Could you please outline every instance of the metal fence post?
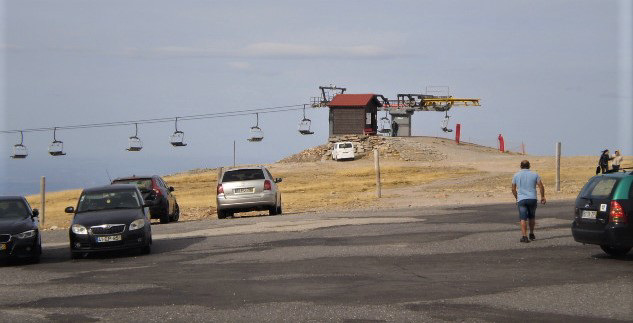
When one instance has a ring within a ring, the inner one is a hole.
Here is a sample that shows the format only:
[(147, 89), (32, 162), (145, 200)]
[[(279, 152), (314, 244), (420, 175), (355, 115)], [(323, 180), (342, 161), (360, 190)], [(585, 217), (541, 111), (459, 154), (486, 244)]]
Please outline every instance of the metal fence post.
[(377, 198), (381, 198), (381, 185), (380, 172), (379, 153), (377, 149), (374, 149), (375, 173), (376, 171), (376, 194)]
[(557, 142), (556, 147), (556, 191), (560, 193), (560, 174), (561, 154), (561, 142)]
[(40, 216), (40, 224), (44, 226), (45, 220), (45, 215), (46, 195), (46, 180), (45, 176), (41, 176), (40, 187), (40, 198), (41, 198), (40, 203), (41, 205), (39, 218)]

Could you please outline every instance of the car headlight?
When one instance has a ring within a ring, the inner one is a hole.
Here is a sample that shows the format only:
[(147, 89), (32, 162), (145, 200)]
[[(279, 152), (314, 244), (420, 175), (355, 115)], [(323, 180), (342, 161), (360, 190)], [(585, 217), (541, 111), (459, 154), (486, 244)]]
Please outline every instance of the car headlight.
[(131, 231), (143, 228), (145, 224), (145, 220), (143, 219), (138, 219), (134, 221), (129, 225), (129, 231)]
[(82, 225), (77, 224), (73, 224), (71, 227), (72, 232), (79, 235), (83, 235), (88, 234), (87, 228)]
[(14, 235), (17, 239), (23, 239), (30, 238), (35, 236), (35, 230), (30, 230)]

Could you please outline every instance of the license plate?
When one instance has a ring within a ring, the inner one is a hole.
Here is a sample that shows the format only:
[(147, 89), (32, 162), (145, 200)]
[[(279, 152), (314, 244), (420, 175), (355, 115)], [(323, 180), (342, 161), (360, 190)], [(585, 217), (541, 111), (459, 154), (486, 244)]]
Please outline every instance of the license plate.
[(597, 211), (593, 211), (583, 210), (582, 213), (581, 217), (584, 219), (596, 219)]
[(5, 244), (0, 244), (0, 250), (6, 250), (7, 249), (7, 245)]
[(254, 188), (236, 188), (235, 190), (234, 188), (234, 193), (252, 193), (254, 192)]
[(108, 242), (121, 241), (122, 238), (121, 235), (115, 235), (111, 236), (106, 236), (96, 237), (96, 242), (100, 243), (103, 242)]

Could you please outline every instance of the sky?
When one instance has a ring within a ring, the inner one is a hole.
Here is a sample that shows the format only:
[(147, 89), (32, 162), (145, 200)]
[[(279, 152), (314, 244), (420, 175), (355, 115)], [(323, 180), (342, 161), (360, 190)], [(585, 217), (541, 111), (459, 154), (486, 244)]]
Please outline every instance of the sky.
[[(625, 155), (633, 155), (632, 57), (633, 1), (561, 1), (340, 1), (62, 0), (2, 0), (0, 8), (0, 131), (193, 115), (310, 103), (310, 98), (319, 95), (318, 86), (332, 84), (348, 88), (348, 93), (377, 93), (395, 99), (397, 93), (424, 93), (427, 86), (449, 86), (453, 97), (481, 98), (482, 107), (451, 109), (451, 127), (460, 122), (463, 140), (496, 147), (498, 134), (503, 134), (508, 148), (518, 150), (522, 142), (530, 155), (554, 155), (556, 142), (562, 142), (563, 155), (598, 155), (602, 149), (621, 149)], [(0, 163), (0, 194), (36, 194), (41, 176), (46, 176), (49, 189), (81, 188), (109, 183), (107, 178), (137, 174), (169, 174), (196, 168), (209, 168), (232, 164), (235, 140), (237, 164), (267, 164), (327, 141), (327, 109), (307, 109), (316, 134), (302, 137), (296, 130), (302, 111), (262, 114), (258, 123), (266, 135), (261, 143), (246, 142), (255, 115), (178, 122), (189, 146), (174, 148), (168, 142), (175, 125), (168, 123), (139, 125), (139, 136), (145, 144), (141, 153), (126, 152), (127, 138), (135, 133), (132, 126), (58, 131), (57, 138), (64, 142), (65, 157), (50, 157), (46, 150), (52, 139), (52, 132), (28, 132), (23, 141), (30, 151), (26, 160), (11, 160), (11, 149), (19, 139), (15, 133), (0, 135)], [(418, 112), (413, 117), (413, 135), (447, 136), (440, 129), (443, 112)]]

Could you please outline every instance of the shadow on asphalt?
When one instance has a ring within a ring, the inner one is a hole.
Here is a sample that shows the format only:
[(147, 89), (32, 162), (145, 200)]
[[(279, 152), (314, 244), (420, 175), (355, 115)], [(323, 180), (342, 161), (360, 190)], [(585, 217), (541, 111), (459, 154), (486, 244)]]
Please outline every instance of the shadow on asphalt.
[(633, 252), (629, 252), (629, 253), (623, 256), (615, 257), (617, 256), (611, 256), (605, 253), (600, 253), (591, 255), (591, 258), (603, 260), (627, 261), (633, 261)]
[[(139, 248), (134, 249), (111, 251), (101, 251), (88, 254), (78, 260), (71, 260), (69, 247), (64, 247), (44, 248), (40, 262), (42, 264), (50, 264), (71, 261), (78, 261), (94, 259), (100, 259), (98, 260), (109, 259), (143, 257), (167, 253), (184, 249), (205, 239), (204, 237), (164, 240), (154, 240), (152, 246), (152, 252), (148, 255), (142, 255)], [(26, 260), (14, 260), (4, 263), (0, 263), (0, 267), (7, 266), (13, 266), (36, 265)]]

